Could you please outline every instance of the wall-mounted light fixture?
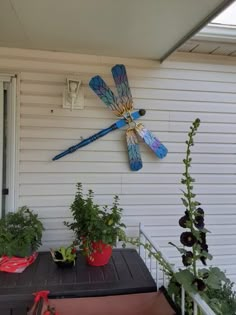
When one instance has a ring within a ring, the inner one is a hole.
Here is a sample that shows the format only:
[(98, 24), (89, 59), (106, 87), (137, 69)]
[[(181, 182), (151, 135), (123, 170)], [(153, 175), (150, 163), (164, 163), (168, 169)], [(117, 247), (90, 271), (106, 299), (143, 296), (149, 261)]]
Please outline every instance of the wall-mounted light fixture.
[(84, 107), (84, 96), (83, 89), (81, 85), (82, 81), (77, 78), (73, 77), (68, 77), (66, 80), (66, 84), (63, 95), (63, 108), (69, 108), (70, 110), (77, 109), (83, 109)]

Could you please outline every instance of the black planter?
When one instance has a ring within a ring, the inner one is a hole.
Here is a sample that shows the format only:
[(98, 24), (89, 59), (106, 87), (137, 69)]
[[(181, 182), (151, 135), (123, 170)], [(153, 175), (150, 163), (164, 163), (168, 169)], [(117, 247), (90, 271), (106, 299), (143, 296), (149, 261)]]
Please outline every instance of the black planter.
[(54, 261), (56, 265), (60, 268), (70, 268), (74, 266), (74, 262), (72, 261)]

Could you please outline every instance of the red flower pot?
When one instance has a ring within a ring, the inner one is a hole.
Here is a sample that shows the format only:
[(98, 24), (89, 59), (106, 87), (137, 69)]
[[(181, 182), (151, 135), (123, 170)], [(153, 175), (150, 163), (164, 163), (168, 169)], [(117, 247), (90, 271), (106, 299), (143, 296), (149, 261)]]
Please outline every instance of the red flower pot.
[(93, 253), (89, 256), (87, 258), (87, 263), (92, 266), (101, 266), (105, 265), (109, 262), (112, 252), (112, 247), (109, 245), (105, 244), (101, 241), (97, 241), (99, 242), (93, 242), (92, 245), (93, 249)]

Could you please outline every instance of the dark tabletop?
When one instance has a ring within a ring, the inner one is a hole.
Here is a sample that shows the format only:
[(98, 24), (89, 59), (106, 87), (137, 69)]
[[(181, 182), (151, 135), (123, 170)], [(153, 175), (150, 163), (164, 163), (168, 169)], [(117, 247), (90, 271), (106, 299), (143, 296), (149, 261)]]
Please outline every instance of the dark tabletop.
[(110, 261), (106, 266), (98, 267), (88, 266), (84, 257), (79, 252), (75, 267), (67, 269), (61, 269), (57, 267), (53, 261), (49, 252), (41, 252), (34, 263), (30, 266), (21, 274), (12, 274), (0, 272), (0, 310), (2, 305), (11, 304), (20, 305), (20, 301), (32, 300), (32, 293), (41, 290), (50, 290), (50, 297), (82, 297), (137, 293), (152, 292), (157, 290), (156, 285), (143, 261), (134, 249), (113, 249), (113, 253)]

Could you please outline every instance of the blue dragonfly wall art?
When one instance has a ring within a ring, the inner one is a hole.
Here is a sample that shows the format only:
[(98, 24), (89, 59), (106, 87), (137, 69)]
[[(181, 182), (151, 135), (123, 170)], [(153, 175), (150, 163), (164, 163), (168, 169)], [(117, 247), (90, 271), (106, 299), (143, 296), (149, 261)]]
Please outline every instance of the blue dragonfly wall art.
[(160, 159), (164, 158), (167, 154), (168, 150), (148, 129), (146, 129), (142, 123), (138, 123), (135, 121), (145, 114), (145, 110), (141, 109), (138, 111), (134, 111), (133, 101), (128, 81), (126, 70), (124, 65), (115, 65), (111, 70), (116, 87), (118, 96), (115, 95), (100, 76), (95, 76), (90, 80), (89, 85), (91, 88), (97, 95), (116, 116), (120, 118), (120, 119), (110, 126), (102, 130), (68, 149), (54, 157), (53, 160), (57, 160), (68, 154), (73, 152), (80, 148), (81, 148), (102, 137), (114, 130), (121, 128), (127, 125), (126, 133), (126, 137), (129, 161), (130, 169), (133, 171), (139, 171), (142, 167), (142, 161), (138, 141), (138, 137), (143, 139), (146, 144), (155, 154)]

